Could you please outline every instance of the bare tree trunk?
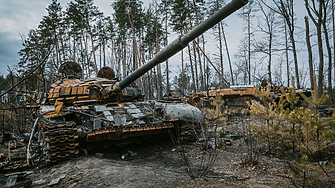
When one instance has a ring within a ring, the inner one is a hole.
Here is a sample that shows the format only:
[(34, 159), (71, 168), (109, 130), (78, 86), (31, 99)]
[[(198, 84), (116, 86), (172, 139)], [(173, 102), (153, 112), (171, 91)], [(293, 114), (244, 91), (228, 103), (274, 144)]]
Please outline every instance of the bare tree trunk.
[[(194, 47), (196, 50), (197, 56), (198, 54), (199, 66), (200, 75), (201, 87), (201, 91), (205, 90), (204, 89), (204, 71), (202, 67), (201, 57), (199, 47), (199, 43), (200, 41), (198, 36), (197, 38), (197, 42), (195, 46)], [(198, 90), (199, 92), (199, 89)]]
[(94, 47), (94, 43), (93, 36), (89, 22), (88, 18), (85, 20), (87, 21), (87, 25), (88, 27), (91, 40), (92, 49), (94, 61), (94, 69), (97, 76), (97, 66), (95, 52)]
[(299, 71), (298, 67), (297, 54), (296, 50), (295, 41), (293, 34), (294, 33), (290, 34), (292, 43), (293, 55), (294, 57), (295, 71), (297, 83), (297, 88), (301, 88), (300, 86)]
[(318, 19), (318, 24), (316, 24), (317, 32), (318, 45), (319, 53), (319, 67), (318, 82), (319, 94), (321, 97), (321, 95), (323, 91), (323, 80), (324, 76), (323, 72), (324, 66), (323, 47), (322, 35), (321, 24), (322, 18), (321, 14), (322, 12), (321, 1), (319, 7), (320, 8), (319, 11), (320, 15)]
[(102, 67), (102, 49), (101, 45), (102, 39), (100, 34), (100, 38), (99, 51), (99, 63), (100, 65), (98, 70), (100, 70)]
[(306, 31), (306, 41), (308, 53), (309, 69), (310, 75), (311, 89), (314, 89), (313, 77), (314, 73), (313, 66), (313, 61), (312, 50), (310, 40), (309, 28), (309, 24), (308, 17), (306, 16), (303, 18), (305, 19)]
[(286, 69), (287, 73), (287, 83), (288, 81), (287, 87), (291, 86), (290, 85), (290, 77), (289, 66), (289, 62), (288, 49), (289, 51), (288, 47), (288, 43), (287, 30), (287, 26), (285, 21), (284, 20), (285, 32), (285, 48), (286, 62), (287, 68), (286, 66), (287, 70)]
[(126, 36), (123, 36), (123, 57), (122, 61), (123, 71), (123, 77), (124, 79), (127, 75), (126, 59)]
[(87, 33), (85, 32), (84, 44), (85, 46), (85, 54), (87, 62), (87, 69), (88, 77), (91, 77), (90, 66), (90, 60), (88, 54), (88, 44), (87, 44), (88, 42), (87, 37)]
[(235, 85), (233, 75), (232, 65), (231, 62), (230, 55), (227, 42), (224, 31), (223, 27), (222, 26), (222, 30), (223, 38), (224, 40), (227, 53), (228, 60), (230, 69), (231, 77), (232, 85)]
[(118, 54), (117, 49), (115, 44), (115, 40), (112, 40), (112, 47), (114, 51), (113, 54), (114, 52), (115, 64), (115, 69), (116, 75), (121, 75), (120, 70), (120, 58), (119, 60), (120, 55)]
[[(199, 61), (200, 78), (201, 80), (201, 91), (205, 90), (204, 89), (204, 76), (203, 76), (204, 74), (205, 68), (203, 72), (202, 67), (202, 65), (200, 52), (199, 47), (200, 40), (198, 36), (197, 38), (196, 49)], [(195, 0), (193, 0), (193, 3), (196, 16), (196, 25), (198, 26), (199, 24), (198, 13), (196, 5)]]
[(324, 65), (323, 50), (322, 31), (322, 27), (321, 29), (322, 23), (322, 19), (323, 13), (322, 14), (323, 9), (322, 6), (323, 6), (321, 1), (319, 1), (319, 9), (317, 13), (314, 5), (313, 10), (313, 11), (317, 16), (317, 22), (316, 20), (312, 15), (308, 1), (309, 0), (305, 0), (305, 3), (306, 9), (310, 18), (311, 18), (315, 26), (316, 26), (317, 32), (318, 49), (319, 55), (319, 64), (318, 83), (318, 87), (320, 97), (323, 91), (323, 77), (324, 77), (323, 73)]
[[(55, 39), (56, 37), (56, 46), (55, 44), (56, 50), (56, 60), (57, 64), (56, 62), (57, 75), (59, 75), (59, 66), (60, 62), (59, 58), (60, 60), (59, 54), (60, 56), (59, 49), (59, 42), (57, 38), (58, 35), (56, 34)], [(56, 33), (56, 29), (53, 31)]]
[[(134, 70), (138, 69), (139, 65), (139, 56), (138, 47), (136, 39), (134, 23), (133, 18), (133, 11), (131, 11), (131, 14), (130, 14), (126, 5), (127, 4), (124, 4), (127, 12), (129, 21), (132, 29), (133, 43), (133, 68)], [(138, 80), (136, 81), (137, 85), (140, 85), (140, 81)]]
[[(61, 33), (59, 36), (60, 38), (62, 48), (63, 54), (63, 61), (65, 62), (66, 61), (65, 54), (64, 44), (63, 41)], [(60, 34), (60, 29), (58, 25), (59, 31)]]
[(103, 39), (102, 37), (103, 42), (102, 40), (103, 44), (103, 66), (106, 67), (106, 53), (105, 40), (105, 36), (103, 32)]
[[(159, 101), (162, 97), (162, 82), (161, 77), (162, 79), (161, 70), (161, 66), (159, 63), (157, 66), (157, 98)], [(156, 55), (160, 50), (158, 35), (158, 22), (157, 18), (158, 20), (157, 9), (157, 5), (156, 3), (155, 10), (156, 14), (155, 19), (156, 38)]]
[[(195, 76), (196, 84), (195, 93), (199, 91), (199, 76), (197, 66), (197, 54), (196, 49), (198, 49), (196, 43), (194, 39), (193, 41), (193, 45), (194, 61)], [(199, 61), (200, 63), (200, 60)]]
[[(142, 56), (139, 60), (139, 66), (142, 66), (142, 62), (141, 64), (142, 61), (144, 65), (145, 63), (145, 55), (144, 48), (142, 44), (144, 43), (142, 42), (144, 41), (140, 40), (140, 47), (141, 47), (143, 48), (140, 48), (140, 50), (139, 54), (143, 54), (140, 56)], [(144, 93), (145, 89), (145, 75), (144, 75), (142, 76), (141, 77), (141, 84), (142, 90)], [(141, 34), (143, 40), (144, 38), (144, 34), (143, 29), (142, 27)]]
[(248, 14), (248, 68), (247, 66), (248, 72), (248, 82), (250, 86), (251, 83), (251, 33), (250, 29), (251, 31), (250, 24), (250, 19), (251, 9)]
[[(170, 89), (169, 78), (169, 63), (167, 59), (166, 61), (166, 85), (167, 83), (166, 88), (167, 91), (165, 92), (169, 93)], [(168, 32), (167, 25), (168, 27), (167, 19), (168, 21), (167, 11), (165, 11), (165, 46), (169, 45), (168, 44)]]
[(184, 85), (185, 85), (184, 82), (185, 84), (184, 79), (184, 67), (183, 54), (183, 50), (181, 50), (181, 56), (182, 64), (181, 62), (182, 70), (182, 91), (184, 94), (184, 88), (185, 90)]
[[(220, 22), (216, 25), (218, 26), (218, 30), (219, 34), (218, 33), (219, 39), (218, 38), (219, 42), (218, 40), (219, 44), (219, 49), (220, 65), (222, 67), (220, 67), (222, 77), (224, 75), (224, 71), (223, 58), (223, 54), (222, 50), (223, 52), (222, 46), (221, 31), (221, 26), (222, 22)], [(218, 0), (216, 1), (217, 9), (219, 9), (219, 4)], [(221, 80), (221, 85), (223, 85), (223, 80)]]
[[(293, 55), (294, 57), (295, 71), (297, 83), (297, 88), (301, 88), (300, 83), (299, 72), (298, 65), (298, 61), (296, 47), (294, 35), (294, 15), (293, 0), (289, 0), (291, 5), (292, 5), (290, 11), (292, 13), (288, 14), (291, 16), (291, 21), (293, 22), (290, 22), (291, 24), (289, 28), (290, 33), (290, 37), (292, 45)], [(288, 17), (287, 19), (289, 19)]]
[(74, 34), (73, 41), (74, 39), (73, 44), (73, 62), (76, 62), (75, 58), (76, 48), (76, 35), (74, 32)]
[(269, 55), (268, 65), (269, 77), (269, 82), (272, 84), (273, 83), (272, 80), (271, 68), (272, 62), (272, 47), (273, 33), (271, 32), (268, 34), (270, 35), (269, 38), (269, 43), (268, 47)]
[[(82, 73), (81, 78), (84, 79), (85, 69), (85, 55), (84, 57), (83, 53), (80, 53), (82, 61), (81, 60)], [(81, 28), (81, 36), (79, 42), (80, 40), (80, 48), (81, 52), (84, 52), (83, 43), (84, 33), (83, 35), (83, 31)]]
[[(153, 73), (152, 69), (150, 69), (149, 82), (149, 99), (153, 99), (153, 75), (152, 77)], [(152, 57), (151, 42), (151, 38), (149, 34), (149, 43), (148, 41), (149, 47), (149, 59), (153, 58)]]
[[(222, 50), (223, 52), (222, 46), (221, 31), (221, 24), (223, 23), (219, 22), (218, 24), (219, 34), (219, 46), (220, 60), (221, 70), (220, 68), (221, 75), (224, 75), (224, 71), (223, 58), (223, 54)], [(221, 80), (221, 85), (223, 85), (223, 80)]]
[(195, 82), (194, 69), (192, 60), (191, 49), (190, 51), (190, 46), (188, 43), (187, 48), (188, 46), (188, 51), (190, 63), (191, 71), (192, 79), (192, 83), (193, 91), (195, 94), (196, 90)]
[(149, 90), (149, 99), (153, 99), (153, 72), (151, 68), (150, 72), (149, 81), (150, 85)]
[(297, 88), (301, 88), (300, 87), (299, 70), (298, 65), (297, 53), (294, 35), (294, 31), (295, 27), (294, 22), (295, 18), (293, 17), (295, 16), (294, 11), (294, 5), (293, 0), (286, 0), (285, 2), (282, 0), (277, 0), (279, 1), (273, 0), (274, 4), (275, 4), (279, 11), (275, 10), (271, 8), (271, 10), (283, 16), (287, 25), (289, 33), (290, 40), (292, 45), (292, 49), (294, 61), (295, 69), (295, 75), (297, 83)]
[[(207, 80), (207, 84), (206, 88), (208, 88), (208, 72), (206, 75), (205, 71), (206, 73), (206, 59), (205, 55), (206, 55), (204, 52), (203, 57), (203, 63), (204, 61), (203, 65), (204, 75), (204, 80)], [(203, 33), (202, 36), (203, 48), (202, 48), (205, 53), (205, 41)], [(198, 44), (198, 49), (200, 49), (199, 45)]]
[(323, 13), (323, 18), (322, 22), (323, 30), (325, 38), (325, 40), (328, 56), (328, 91), (329, 97), (331, 101), (333, 100), (332, 83), (332, 68), (331, 70), (332, 66), (332, 56), (330, 44), (330, 40), (328, 35), (328, 31), (326, 23), (327, 19), (327, 8), (324, 1), (322, 1)]
[[(140, 38), (140, 48), (139, 55), (141, 55), (138, 61), (139, 65), (137, 66), (141, 67), (143, 62), (144, 65), (145, 62), (144, 55), (143, 42)], [(146, 75), (142, 75), (141, 78), (141, 84), (142, 92), (144, 92), (145, 76)], [(141, 32), (139, 36), (142, 36), (142, 39), (144, 39), (143, 29), (142, 27)]]
[(71, 60), (72, 56), (71, 42), (70, 37), (69, 37), (68, 41), (69, 51), (68, 49), (69, 53), (69, 58), (67, 59)]
[[(199, 91), (199, 84), (197, 70), (196, 60), (195, 45), (195, 41), (193, 41), (193, 47), (195, 60), (194, 61), (194, 66), (193, 64), (192, 55), (189, 43), (188, 46), (188, 50), (190, 63), (191, 71), (192, 81), (192, 85), (193, 91), (191, 92), (197, 93), (195, 92)], [(189, 22), (190, 26), (190, 28), (188, 29), (192, 30), (193, 28), (192, 20), (190, 16)], [(189, 3), (189, 1), (187, 1), (188, 7), (188, 11), (191, 11)], [(188, 27), (184, 31), (186, 35)]]
[[(335, 20), (334, 1), (332, 0), (332, 17), (333, 31), (333, 53), (335, 57)], [(335, 58), (333, 58), (334, 70), (334, 77), (335, 75)]]

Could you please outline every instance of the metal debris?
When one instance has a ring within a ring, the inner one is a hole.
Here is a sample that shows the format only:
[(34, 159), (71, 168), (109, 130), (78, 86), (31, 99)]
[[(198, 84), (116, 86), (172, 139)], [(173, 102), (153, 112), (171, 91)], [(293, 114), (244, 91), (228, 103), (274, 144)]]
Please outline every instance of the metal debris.
[(17, 175), (12, 175), (14, 176), (9, 176), (6, 184), (6, 187), (11, 187), (15, 185), (18, 177)]
[(53, 180), (48, 184), (48, 186), (52, 186), (60, 184), (61, 178), (57, 178)]
[(129, 151), (121, 156), (121, 159), (131, 159), (135, 157), (136, 155), (137, 157), (137, 153), (134, 152), (130, 150)]
[(41, 185), (45, 183), (46, 181), (42, 179), (40, 180), (36, 180), (38, 181), (33, 182), (33, 185)]

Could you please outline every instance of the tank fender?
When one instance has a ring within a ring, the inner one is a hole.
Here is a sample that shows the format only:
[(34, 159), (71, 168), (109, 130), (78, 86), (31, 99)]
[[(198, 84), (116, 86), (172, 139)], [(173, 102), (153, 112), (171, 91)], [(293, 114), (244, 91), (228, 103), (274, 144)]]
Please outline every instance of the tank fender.
[(197, 108), (191, 105), (182, 103), (177, 103), (179, 104), (166, 104), (164, 108), (164, 119), (168, 120), (177, 118), (183, 121), (191, 123), (203, 123), (204, 121), (204, 117), (201, 111)]

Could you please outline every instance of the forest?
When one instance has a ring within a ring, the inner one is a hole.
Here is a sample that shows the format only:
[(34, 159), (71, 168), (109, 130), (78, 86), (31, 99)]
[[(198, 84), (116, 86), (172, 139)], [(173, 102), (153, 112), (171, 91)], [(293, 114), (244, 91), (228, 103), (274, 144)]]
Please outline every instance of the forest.
[[(293, 86), (291, 79), (293, 75), (296, 88), (313, 88), (313, 75), (316, 75), (321, 95), (322, 89), (327, 89), (331, 96), (335, 71), (333, 54), (335, 50), (334, 25), (334, 13), (333, 0), (322, 1), (308, 0), (297, 2), (290, 0), (252, 0), (238, 12), (238, 19), (243, 20), (243, 30), (237, 32), (243, 33), (236, 54), (230, 54), (225, 32), (229, 26), (223, 21), (192, 42), (182, 51), (178, 55), (179, 62), (166, 61), (153, 69), (136, 82), (147, 98), (155, 98), (159, 99), (171, 89), (181, 89), (185, 94), (200, 92), (212, 87), (226, 87), (232, 85), (258, 85), (264, 79), (270, 84), (282, 86)], [(142, 1), (135, 0), (123, 1), (119, 0), (111, 3), (112, 14), (107, 16), (96, 7), (93, 0), (74, 0), (62, 6), (57, 0), (53, 0), (47, 8), (48, 15), (42, 17), (37, 29), (30, 30), (26, 35), (21, 33), (22, 43), (22, 49), (18, 52), (19, 60), (13, 65), (5, 79), (11, 85), (25, 77), (24, 83), (16, 90), (22, 90), (47, 92), (50, 84), (56, 81), (59, 75), (58, 69), (63, 62), (70, 61), (78, 62), (83, 70), (82, 78), (95, 77), (99, 69), (106, 66), (113, 68), (118, 78), (122, 79), (149, 60), (173, 39), (185, 34), (227, 3), (223, 0), (171, 0), (153, 1), (145, 8)], [(297, 11), (305, 11), (305, 18), (297, 18)], [(298, 20), (305, 20), (301, 24)], [(7, 89), (1, 86), (1, 90)]]

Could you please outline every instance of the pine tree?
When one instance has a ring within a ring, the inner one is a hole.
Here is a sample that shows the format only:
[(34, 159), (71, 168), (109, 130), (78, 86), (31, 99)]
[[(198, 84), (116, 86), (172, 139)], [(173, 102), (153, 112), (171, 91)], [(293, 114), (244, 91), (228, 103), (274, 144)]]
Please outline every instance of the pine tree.
[(273, 148), (277, 148), (280, 144), (280, 133), (284, 126), (284, 122), (285, 118), (284, 117), (286, 111), (284, 108), (287, 102), (283, 94), (278, 101), (279, 102), (275, 102), (274, 98), (271, 92), (271, 86), (269, 85), (265, 88), (254, 88), (254, 95), (260, 99), (259, 101), (253, 100), (249, 105), (251, 114), (256, 116), (266, 121), (264, 126), (262, 125), (251, 124), (250, 127), (255, 136), (259, 139), (264, 139), (269, 153), (273, 153)]
[(328, 152), (334, 149), (334, 144), (335, 112), (330, 118), (321, 118), (318, 112), (318, 106), (324, 103), (327, 98), (327, 93), (325, 90), (320, 98), (318, 95), (318, 88), (314, 79), (314, 88), (311, 99), (301, 92), (299, 92), (300, 96), (309, 104), (307, 108), (297, 106), (299, 98), (296, 94), (295, 88), (281, 89), (282, 93), (278, 103), (271, 97), (270, 85), (265, 89), (254, 88), (255, 95), (260, 99), (258, 102), (254, 101), (249, 105), (251, 114), (255, 115), (266, 121), (265, 126), (252, 124), (251, 129), (256, 138), (260, 140), (265, 140), (270, 154), (276, 148), (280, 149), (281, 155), (286, 157), (292, 161), (289, 165), (291, 171), (291, 175), (295, 180), (299, 184), (303, 187), (310, 186), (330, 185), (334, 183), (330, 173), (333, 168), (333, 164), (329, 161)]

